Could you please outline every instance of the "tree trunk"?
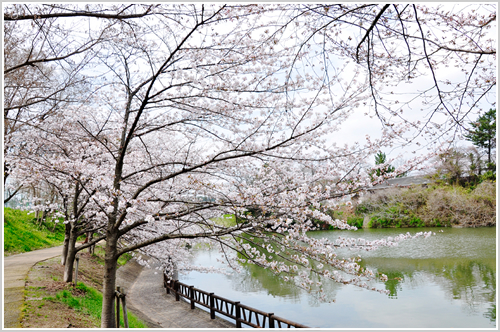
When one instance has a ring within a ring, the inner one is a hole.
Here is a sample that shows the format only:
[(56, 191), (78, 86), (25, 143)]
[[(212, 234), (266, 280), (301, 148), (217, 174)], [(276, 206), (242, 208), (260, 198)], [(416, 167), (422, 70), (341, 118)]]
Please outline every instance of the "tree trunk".
[(68, 247), (70, 238), (71, 227), (70, 223), (66, 223), (68, 224), (65, 224), (65, 236), (63, 246), (63, 248), (61, 260), (61, 264), (64, 265), (66, 264), (66, 260), (68, 251)]
[(115, 328), (115, 322), (114, 305), (116, 281), (117, 259), (116, 255), (117, 251), (117, 241), (118, 239), (116, 234), (112, 234), (112, 232), (108, 231), (106, 240), (105, 259), (103, 285), (103, 298), (101, 322), (101, 328)]
[(72, 282), (73, 271), (73, 267), (75, 259), (77, 252), (75, 248), (76, 241), (77, 237), (76, 230), (72, 230), (70, 233), (67, 250), (66, 261), (64, 272), (64, 282)]
[[(89, 242), (92, 241), (94, 233), (95, 232), (87, 232), (87, 239)], [(94, 253), (95, 245), (93, 245), (88, 247), (88, 251), (91, 255), (92, 254)]]
[(488, 170), (494, 171), (493, 170), (491, 166), (491, 148), (492, 146), (491, 141), (489, 145), (488, 143), (488, 168), (487, 166)]

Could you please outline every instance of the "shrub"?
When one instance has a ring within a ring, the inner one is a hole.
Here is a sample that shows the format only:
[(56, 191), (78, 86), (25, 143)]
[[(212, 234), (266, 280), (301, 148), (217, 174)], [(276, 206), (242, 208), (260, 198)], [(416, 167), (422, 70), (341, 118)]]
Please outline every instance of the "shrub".
[(430, 188), (414, 187), (406, 189), (393, 188), (372, 194), (356, 207), (355, 211), (357, 216), (364, 215), (370, 215), (369, 227), (379, 228), (384, 227), (404, 227), (445, 226), (457, 225), (469, 227), (496, 225), (496, 187), (494, 182), (484, 181), (474, 189), (459, 186), (437, 185)]
[(358, 228), (362, 228), (363, 227), (363, 223), (364, 219), (362, 216), (349, 216), (346, 221), (350, 226), (354, 226)]
[(495, 186), (492, 182), (483, 182), (475, 189), (469, 193), (463, 188), (456, 186), (448, 189), (440, 188), (435, 190), (430, 193), (424, 216), (424, 220), (438, 222), (447, 225), (474, 226), (491, 226), (496, 224), (496, 209)]

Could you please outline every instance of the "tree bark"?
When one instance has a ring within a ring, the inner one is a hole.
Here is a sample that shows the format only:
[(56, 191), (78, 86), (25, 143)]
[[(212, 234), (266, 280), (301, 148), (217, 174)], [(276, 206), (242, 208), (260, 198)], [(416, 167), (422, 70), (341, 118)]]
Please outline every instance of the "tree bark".
[[(94, 233), (92, 230), (91, 232), (87, 232), (86, 235), (87, 236), (86, 241), (88, 242), (92, 241)], [(88, 247), (88, 250), (89, 254), (93, 254), (94, 252), (95, 245), (91, 245), (93, 246)]]
[(76, 230), (73, 228), (70, 233), (66, 257), (66, 262), (64, 272), (64, 282), (72, 282), (73, 271), (73, 267), (77, 251), (75, 248), (75, 246), (77, 238)]
[(491, 141), (488, 145), (488, 170), (492, 170), (491, 163)]
[(103, 298), (101, 322), (101, 328), (115, 328), (114, 301), (116, 279), (117, 261), (117, 242), (118, 238), (116, 233), (114, 234), (108, 230), (106, 240), (105, 259), (103, 283)]
[(68, 251), (68, 248), (70, 237), (71, 226), (68, 222), (65, 226), (65, 236), (63, 244), (63, 248), (61, 260), (61, 264), (64, 265), (66, 264), (67, 255)]

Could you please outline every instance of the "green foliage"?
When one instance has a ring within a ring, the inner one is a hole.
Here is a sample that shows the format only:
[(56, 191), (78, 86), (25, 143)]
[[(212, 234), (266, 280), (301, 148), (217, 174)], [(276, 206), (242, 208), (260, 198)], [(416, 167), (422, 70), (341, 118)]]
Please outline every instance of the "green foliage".
[(105, 254), (105, 250), (100, 246), (97, 245), (95, 248), (93, 253), (92, 256), (93, 257), (95, 258), (97, 263), (103, 266), (104, 266), (105, 263), (103, 258)]
[(473, 129), (469, 133), (464, 136), (476, 146), (480, 148), (486, 149), (488, 154), (488, 158), (489, 170), (493, 171), (494, 168), (489, 168), (492, 167), (491, 150), (496, 147), (496, 109), (491, 109), (481, 116), (474, 122), (470, 123)]
[(25, 211), (8, 208), (4, 208), (4, 252), (8, 254), (27, 252), (38, 249), (56, 246), (62, 244), (64, 237), (64, 225), (61, 223), (55, 227), (52, 227), (52, 225), (42, 224), (40, 228), (34, 223), (34, 218)]
[(226, 214), (218, 218), (214, 218), (210, 220), (214, 221), (217, 224), (221, 226), (229, 227), (237, 225), (236, 224), (236, 216), (233, 214)]
[(77, 309), (81, 309), (81, 307), (80, 303), (76, 298), (72, 296), (71, 292), (67, 290), (64, 290), (56, 294), (56, 299), (72, 308)]
[(349, 216), (346, 221), (348, 225), (357, 227), (358, 228), (362, 228), (363, 226), (364, 217), (360, 216)]
[[(67, 305), (70, 307), (83, 312), (100, 320), (102, 309), (102, 295), (99, 291), (80, 282), (75, 288), (82, 292), (84, 296), (75, 296), (68, 290), (64, 290), (57, 293), (55, 299), (50, 299), (58, 301)], [(147, 328), (147, 326), (135, 316), (128, 311), (128, 320), (130, 328)], [(120, 314), (120, 325), (123, 326), (123, 314)]]
[(369, 202), (363, 202), (359, 204), (355, 207), (355, 213), (359, 215), (360, 214), (367, 214), (371, 212), (370, 209), (370, 204), (366, 204)]
[(421, 219), (417, 216), (411, 211), (403, 208), (405, 207), (401, 204), (398, 204), (394, 206), (388, 206), (384, 209), (382, 209), (371, 217), (369, 224), (371, 228), (379, 228), (394, 227), (398, 228), (405, 227), (423, 227), (424, 225)]
[(491, 181), (495, 182), (496, 180), (496, 173), (494, 173), (494, 172), (490, 170), (481, 175), (480, 180), (481, 182), (486, 181)]
[[(381, 176), (395, 171), (395, 168), (391, 165), (386, 165), (385, 167), (381, 167), (377, 168), (370, 172), (370, 178), (371, 176), (373, 181), (373, 173), (377, 176)], [(375, 165), (380, 165), (385, 164), (387, 159), (386, 154), (380, 151), (376, 154), (375, 159)]]

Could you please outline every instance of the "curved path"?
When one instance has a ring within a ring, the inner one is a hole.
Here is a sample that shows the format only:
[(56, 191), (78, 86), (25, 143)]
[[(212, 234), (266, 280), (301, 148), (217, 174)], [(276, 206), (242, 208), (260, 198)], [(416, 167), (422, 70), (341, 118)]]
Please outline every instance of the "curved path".
[[(189, 304), (183, 301), (175, 301), (175, 297), (166, 293), (163, 287), (162, 273), (156, 269), (143, 268), (135, 260), (131, 260), (117, 271), (117, 282), (127, 294), (127, 308), (147, 324), (151, 328), (232, 328), (234, 325), (218, 317), (211, 321), (209, 314), (198, 308), (191, 310)], [(21, 328), (21, 311), (24, 300), (24, 292), (26, 280), (30, 269), (37, 263), (60, 255), (62, 250), (61, 246), (9, 256), (3, 258), (4, 294), (4, 307), (3, 328)]]
[(235, 328), (235, 325), (217, 316), (213, 321), (208, 313), (199, 308), (191, 309), (190, 304), (182, 300), (175, 302), (175, 297), (171, 294), (166, 294), (166, 290), (163, 286), (163, 279), (162, 272), (156, 269), (144, 268), (133, 259), (117, 271), (117, 285), (121, 286), (127, 295), (127, 308), (146, 323), (150, 328)]
[(21, 311), (24, 300), (24, 292), (26, 280), (30, 269), (38, 262), (43, 261), (61, 255), (62, 247), (60, 246), (9, 256), (3, 258), (4, 294), (4, 313), (3, 328), (21, 328)]

